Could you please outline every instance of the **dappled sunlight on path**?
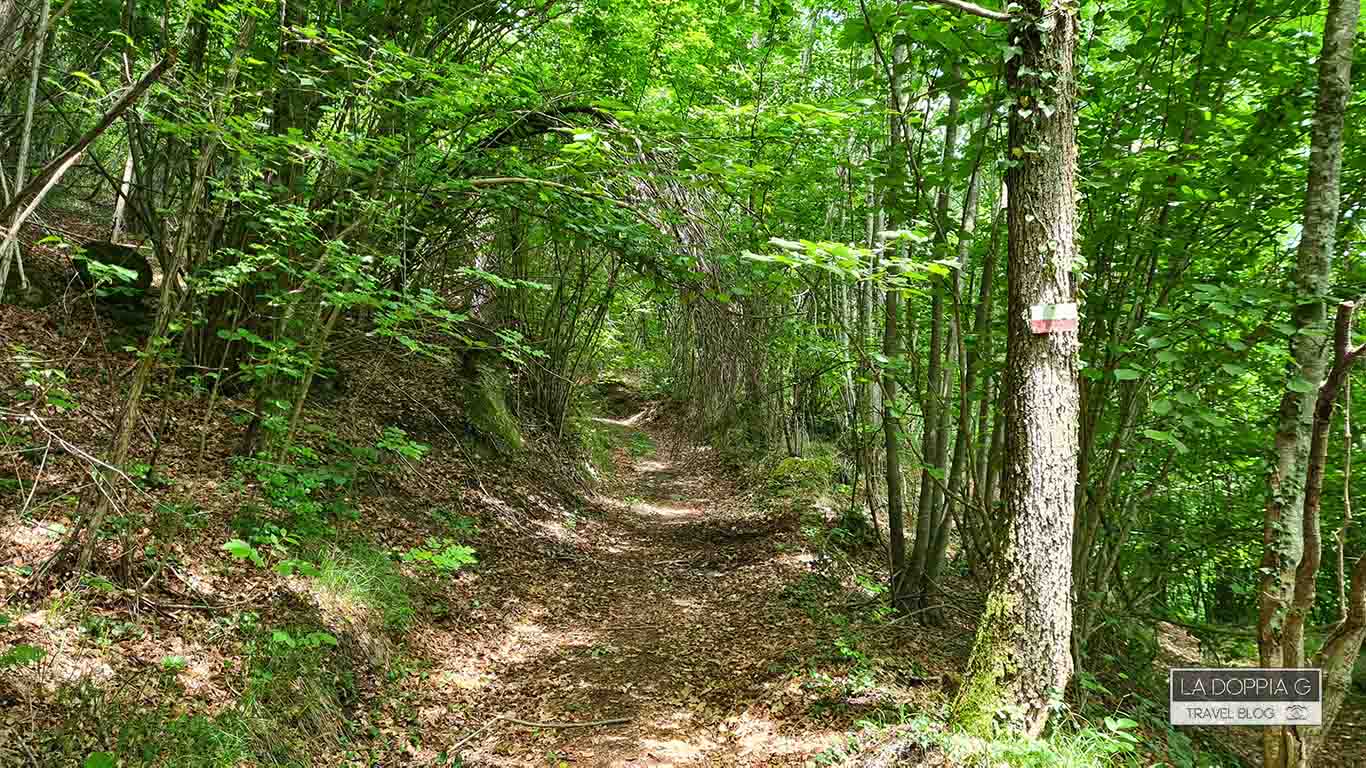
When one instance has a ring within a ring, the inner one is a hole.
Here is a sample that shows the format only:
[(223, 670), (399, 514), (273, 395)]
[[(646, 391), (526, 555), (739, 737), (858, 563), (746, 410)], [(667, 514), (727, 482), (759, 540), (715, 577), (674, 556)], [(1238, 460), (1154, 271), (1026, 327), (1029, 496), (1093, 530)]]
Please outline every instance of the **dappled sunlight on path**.
[[(481, 626), (473, 638), (432, 637), (432, 646), (455, 644), (458, 648), (433, 665), (431, 685), (450, 697), (448, 705), (423, 708), (433, 727), (450, 727), (466, 766), (746, 766), (801, 765), (842, 736), (841, 726), (811, 722), (802, 711), (784, 713), (782, 701), (798, 670), (828, 642), (813, 630), (811, 619), (782, 596), (805, 572), (801, 558), (791, 556), (797, 537), (795, 521), (766, 519), (708, 462), (711, 453), (672, 444), (667, 436), (641, 432), (634, 417), (605, 423), (649, 437), (656, 450), (616, 450), (618, 484), (598, 499), (601, 512), (570, 528), (556, 524), (555, 535), (574, 539), (574, 555), (561, 559), (527, 558), (519, 577), (487, 572), (480, 579), (506, 579), (507, 593), (498, 592), (497, 604), (477, 607), (469, 618)], [(553, 724), (557, 727), (525, 726), (498, 717)], [(581, 727), (576, 724), (621, 718), (628, 722)]]

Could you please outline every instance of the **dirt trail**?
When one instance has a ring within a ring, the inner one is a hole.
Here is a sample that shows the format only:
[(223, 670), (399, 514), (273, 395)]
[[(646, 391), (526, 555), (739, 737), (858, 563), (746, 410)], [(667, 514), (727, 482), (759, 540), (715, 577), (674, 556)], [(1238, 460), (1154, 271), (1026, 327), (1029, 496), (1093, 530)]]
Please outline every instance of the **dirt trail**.
[[(795, 513), (774, 519), (759, 512), (717, 473), (707, 447), (685, 448), (654, 432), (655, 450), (626, 422), (614, 422), (644, 450), (618, 450), (620, 488), (600, 500), (601, 511), (566, 530), (547, 531), (571, 543), (559, 559), (528, 558), (522, 573), (497, 573), (512, 564), (499, 561), (481, 579), (518, 582), (500, 585), (516, 592), (472, 613), (471, 620), (484, 622), (478, 644), (444, 671), (460, 690), (457, 733), (487, 727), (462, 748), (466, 766), (558, 765), (589, 766), (743, 766), (800, 765), (840, 738), (845, 722), (814, 723), (791, 694), (804, 663), (831, 648), (823, 630), (782, 594), (810, 570), (798, 550)], [(629, 717), (626, 724), (573, 728), (531, 728), (493, 718), (500, 715), (541, 722), (580, 722)]]
[[(803, 599), (831, 600), (829, 592), (806, 591), (812, 569), (796, 511), (764, 505), (739, 491), (710, 448), (681, 442), (666, 430), (615, 420), (617, 474), (588, 513), (576, 514), (561, 502), (530, 496), (528, 505), (541, 507), (512, 538), (517, 544), (484, 557), (476, 585), (458, 601), (472, 607), (451, 617), (452, 630), (426, 638), (431, 669), (417, 695), (420, 730), (426, 743), (459, 744), (460, 768), (510, 768), (514, 766), (637, 768), (660, 766), (814, 766), (821, 751), (846, 743), (861, 717), (892, 709), (904, 715), (938, 708), (939, 687), (897, 683), (961, 668), (971, 640), (971, 616), (942, 627), (879, 625), (858, 627), (860, 648), (882, 672), (876, 682), (856, 680), (858, 666), (837, 651), (848, 640), (832, 622), (803, 610)], [(1325, 765), (1360, 766), (1360, 710), (1345, 711), (1324, 758)], [(626, 718), (626, 723), (532, 728), (500, 717), (543, 723), (579, 724)]]

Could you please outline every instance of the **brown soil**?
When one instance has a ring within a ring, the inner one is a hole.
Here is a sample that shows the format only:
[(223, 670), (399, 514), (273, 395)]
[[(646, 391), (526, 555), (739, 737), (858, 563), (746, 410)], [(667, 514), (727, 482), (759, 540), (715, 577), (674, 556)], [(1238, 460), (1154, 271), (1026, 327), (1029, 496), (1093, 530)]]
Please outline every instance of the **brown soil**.
[[(797, 512), (760, 508), (728, 480), (707, 447), (689, 446), (659, 429), (650, 429), (660, 451), (640, 457), (618, 449), (619, 483), (597, 499), (599, 508), (569, 530), (553, 529), (550, 536), (571, 543), (571, 553), (560, 559), (525, 558), (514, 552), (490, 561), (481, 581), (489, 588), (473, 599), (482, 604), (461, 638), (439, 634), (427, 638), (430, 659), (438, 661), (446, 702), (431, 709), (432, 726), (466, 741), (465, 765), (706, 766), (804, 765), (825, 748), (845, 742), (854, 718), (879, 701), (826, 701), (810, 687), (812, 669), (824, 669), (838, 678), (844, 670), (829, 657), (837, 636), (829, 622), (815, 620), (792, 599), (790, 590), (813, 571), (801, 549)], [(530, 727), (500, 717), (564, 725), (625, 718), (626, 722), (578, 727)], [(961, 638), (943, 637), (941, 647), (961, 653)]]

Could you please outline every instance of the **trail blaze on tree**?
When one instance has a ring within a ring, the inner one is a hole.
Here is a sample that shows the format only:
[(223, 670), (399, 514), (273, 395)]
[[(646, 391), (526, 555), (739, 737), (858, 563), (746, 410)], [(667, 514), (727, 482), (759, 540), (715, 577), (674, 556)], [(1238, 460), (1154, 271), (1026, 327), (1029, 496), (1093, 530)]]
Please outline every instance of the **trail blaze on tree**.
[[(1197, 752), (1227, 742), (1226, 764), (1258, 753), (1268, 768), (1319, 766), (1366, 743), (1366, 525), (1354, 518), (1351, 419), (1365, 407), (1359, 306), (1366, 295), (1366, 84), (1350, 75), (1361, 7), (1351, 0), (1017, 0), (990, 7), (966, 0), (425, 0), (421, 2), (0, 0), (0, 764), (133, 765), (351, 764), (635, 764), (663, 744), (689, 746), (700, 766), (836, 759), (870, 768), (963, 759), (995, 765), (1027, 752), (1070, 765), (1197, 764)], [(1164, 727), (1165, 666), (1322, 666), (1325, 725), (1220, 737)], [(906, 722), (861, 731), (860, 722), (895, 710)]]

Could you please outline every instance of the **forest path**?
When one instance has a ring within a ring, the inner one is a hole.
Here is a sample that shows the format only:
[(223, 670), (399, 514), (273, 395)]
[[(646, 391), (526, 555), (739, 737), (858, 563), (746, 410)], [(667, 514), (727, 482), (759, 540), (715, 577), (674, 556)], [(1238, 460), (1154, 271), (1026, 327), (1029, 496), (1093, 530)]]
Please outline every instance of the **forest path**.
[[(503, 592), (469, 618), (481, 622), (478, 645), (447, 665), (464, 690), (448, 706), (462, 711), (451, 738), (488, 726), (463, 747), (464, 766), (756, 766), (807, 765), (813, 756), (840, 739), (848, 723), (843, 717), (815, 722), (802, 702), (801, 675), (809, 661), (830, 653), (833, 642), (828, 625), (815, 622), (787, 595), (810, 569), (801, 553), (796, 513), (759, 512), (725, 475), (709, 447), (687, 445), (660, 429), (643, 429), (630, 419), (604, 424), (617, 433), (617, 483), (599, 500), (600, 510), (565, 529), (545, 531), (567, 543), (559, 558), (528, 558), (513, 574), (506, 559), (494, 562), (480, 581), (502, 582)], [(567, 728), (534, 728), (495, 718), (501, 716), (541, 722), (580, 722), (629, 717), (625, 724)], [(552, 530), (559, 525), (540, 521), (534, 524)]]

